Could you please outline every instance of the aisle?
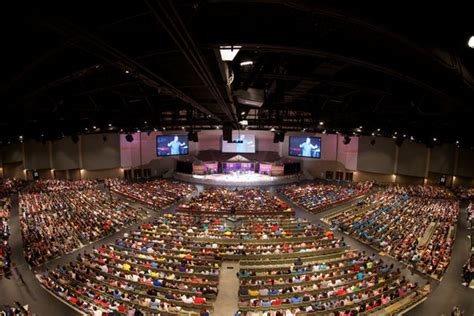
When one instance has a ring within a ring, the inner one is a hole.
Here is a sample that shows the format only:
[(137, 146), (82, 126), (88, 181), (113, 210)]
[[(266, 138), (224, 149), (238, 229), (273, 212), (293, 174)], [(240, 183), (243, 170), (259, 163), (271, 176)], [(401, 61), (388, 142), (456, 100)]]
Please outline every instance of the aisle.
[(219, 284), (218, 288), (219, 292), (216, 300), (214, 304), (214, 311), (213, 316), (229, 316), (234, 315), (238, 308), (238, 300), (239, 280), (236, 274), (239, 270), (239, 263), (234, 261), (224, 261), (221, 267), (220, 272)]
[(466, 222), (465, 208), (461, 208), (458, 215), (457, 233), (450, 264), (441, 282), (429, 295), (427, 300), (405, 315), (450, 315), (453, 306), (458, 305), (464, 311), (464, 315), (474, 315), (474, 290), (462, 285), (461, 272), (464, 264), (468, 257), (470, 246), (470, 241), (467, 237), (469, 233)]

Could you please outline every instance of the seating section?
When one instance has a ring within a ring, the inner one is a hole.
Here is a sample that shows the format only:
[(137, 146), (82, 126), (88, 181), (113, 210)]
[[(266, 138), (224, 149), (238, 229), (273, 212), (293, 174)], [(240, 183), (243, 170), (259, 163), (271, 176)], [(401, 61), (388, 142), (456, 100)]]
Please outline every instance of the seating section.
[(27, 183), (23, 180), (14, 179), (8, 178), (1, 178), (0, 176), (0, 199), (3, 199), (10, 196), (11, 194), (19, 192), (26, 184)]
[(222, 260), (240, 260), (240, 271), (239, 310), (244, 314), (273, 310), (278, 313), (288, 308), (311, 312), (335, 310), (339, 311), (350, 310), (369, 311), (386, 307), (416, 290), (416, 285), (409, 283), (394, 268), (371, 256), (351, 250), (342, 239), (335, 239), (333, 233), (301, 219), (271, 216), (245, 217), (237, 224), (226, 220), (216, 214), (193, 216), (186, 214), (165, 214), (118, 239), (114, 242), (79, 256), (75, 262), (38, 276), (44, 287), (62, 299), (87, 313), (92, 313), (113, 310), (129, 314), (133, 309), (163, 315), (175, 315), (186, 312), (211, 312), (218, 293), (219, 271)]
[(357, 206), (346, 209), (325, 219), (327, 223), (336, 226), (343, 231), (383, 252), (388, 254), (399, 260), (411, 265), (419, 271), (431, 277), (440, 279), (448, 266), (454, 241), (456, 224), (459, 207), (458, 202), (450, 199), (438, 198), (448, 196), (435, 189), (429, 188), (414, 191), (409, 188), (408, 189), (389, 187), (389, 188), (367, 197), (365, 201)]
[(247, 215), (251, 214), (260, 215), (271, 215), (275, 214), (279, 216), (285, 215), (290, 217), (295, 213), (287, 204), (267, 190), (255, 188), (240, 189), (216, 188), (211, 190), (202, 192), (198, 196), (194, 197), (189, 201), (179, 205), (178, 212), (194, 214)]
[(311, 212), (316, 213), (323, 211), (336, 204), (345, 202), (356, 197), (363, 195), (369, 191), (373, 184), (372, 182), (361, 182), (354, 185), (342, 186), (327, 184), (310, 183), (301, 185), (297, 184), (286, 186), (278, 190), (279, 193), (283, 195), (297, 205)]
[(148, 216), (145, 211), (135, 208), (124, 202), (117, 200), (111, 200), (110, 195), (98, 189), (95, 181), (47, 181), (37, 181), (28, 192), (21, 193), (19, 199), (20, 221), (23, 240), (25, 258), (30, 265), (35, 266), (43, 263), (57, 256), (70, 252), (87, 244), (109, 235), (126, 226), (136, 222)]
[(133, 200), (138, 201), (154, 208), (165, 208), (194, 193), (196, 189), (194, 185), (187, 184), (179, 182), (162, 179), (155, 180), (143, 183), (128, 183), (122, 180), (116, 179), (109, 179), (105, 182), (110, 187), (111, 191)]
[(8, 223), (8, 219), (10, 215), (11, 205), (10, 199), (5, 198), (2, 200), (0, 200), (0, 275), (4, 274), (4, 273), (9, 271), (11, 262), (11, 249), (9, 245), (8, 241), (10, 234), (10, 228)]
[(318, 314), (349, 315), (361, 315), (367, 313), (380, 312), (406, 297), (410, 295), (417, 296), (417, 285), (409, 282), (391, 265), (384, 264), (382, 260), (376, 260), (373, 255), (346, 250), (326, 256), (295, 260), (286, 264), (276, 264), (269, 262), (262, 265), (256, 265), (250, 261), (243, 265), (238, 275), (240, 280), (239, 299), (239, 307), (242, 315), (266, 315), (270, 311), (275, 315), (314, 315)]

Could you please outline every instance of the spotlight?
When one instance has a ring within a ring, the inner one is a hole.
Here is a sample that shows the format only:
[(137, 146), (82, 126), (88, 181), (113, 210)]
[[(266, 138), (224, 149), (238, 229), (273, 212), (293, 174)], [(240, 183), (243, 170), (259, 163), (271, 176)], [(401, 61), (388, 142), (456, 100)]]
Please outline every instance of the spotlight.
[(468, 41), (468, 45), (469, 47), (474, 49), (474, 34), (473, 37), (472, 35)]
[(222, 61), (232, 61), (240, 50), (241, 46), (221, 46), (220, 49), (220, 53)]
[(247, 61), (242, 61), (240, 64), (240, 66), (246, 66), (253, 65), (253, 61), (249, 60)]
[(351, 142), (351, 138), (350, 137), (346, 135), (347, 136), (344, 136), (343, 140), (343, 144), (346, 145), (347, 145)]
[(125, 137), (126, 141), (129, 142), (133, 142), (134, 138), (133, 137), (129, 132)]

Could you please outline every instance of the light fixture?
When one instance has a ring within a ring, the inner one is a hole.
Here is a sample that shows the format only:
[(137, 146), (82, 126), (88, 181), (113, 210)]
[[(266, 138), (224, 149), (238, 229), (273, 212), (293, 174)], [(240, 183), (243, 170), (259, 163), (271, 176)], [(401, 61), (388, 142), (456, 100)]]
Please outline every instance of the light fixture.
[(253, 65), (253, 61), (249, 60), (245, 61), (242, 61), (240, 64), (240, 66), (244, 66)]
[(96, 129), (98, 127), (94, 126), (93, 125), (93, 129)]
[(437, 139), (436, 136), (435, 138), (434, 136), (433, 141), (435, 141), (436, 143)]
[(325, 134), (328, 132), (325, 130), (324, 129), (322, 133)]
[(222, 61), (232, 61), (240, 50), (241, 46), (220, 46), (220, 53)]
[(156, 132), (157, 132), (157, 128), (154, 128), (153, 131)]
[(359, 129), (363, 129), (363, 126), (359, 126)]
[(270, 130), (271, 132), (275, 132), (275, 128), (273, 126)]
[(375, 136), (375, 133), (374, 132), (370, 135)]
[(88, 131), (88, 128), (86, 126), (85, 131)]
[(219, 129), (219, 126), (216, 126), (216, 129)]
[(472, 35), (468, 41), (468, 45), (469, 47), (474, 49), (474, 34), (473, 37)]
[(166, 127), (162, 127), (162, 130), (166, 130)]
[(403, 137), (406, 138), (406, 134), (403, 134)]
[(377, 132), (380, 132), (382, 130), (379, 128), (378, 127)]
[(247, 112), (243, 111), (241, 113), (242, 116), (246, 114), (245, 113)]
[(186, 127), (182, 126), (182, 130), (185, 130), (185, 128)]
[(410, 136), (410, 140), (413, 141), (415, 140), (413, 136)]
[(248, 120), (242, 120), (238, 122), (240, 123), (238, 124), (244, 125), (242, 126), (247, 126), (248, 124)]
[(128, 74), (130, 73), (129, 70), (125, 70), (125, 73)]
[(112, 124), (110, 123), (107, 125), (110, 127), (112, 127)]
[(321, 121), (320, 120), (319, 125), (323, 126), (325, 124), (323, 123), (325, 122)]
[(458, 145), (460, 143), (458, 139), (455, 143)]

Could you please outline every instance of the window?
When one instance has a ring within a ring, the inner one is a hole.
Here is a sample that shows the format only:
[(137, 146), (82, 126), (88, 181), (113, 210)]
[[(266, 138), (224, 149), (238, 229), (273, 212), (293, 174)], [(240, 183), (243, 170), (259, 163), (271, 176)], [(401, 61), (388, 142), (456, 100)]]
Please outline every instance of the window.
[(144, 178), (150, 178), (151, 176), (151, 168), (146, 168), (148, 169), (143, 169), (143, 174)]
[(137, 179), (141, 178), (142, 176), (142, 169), (137, 169), (133, 170), (134, 174), (134, 178)]
[(124, 178), (128, 180), (131, 180), (132, 178), (132, 172), (129, 168), (128, 170), (124, 170)]
[(336, 180), (343, 180), (344, 174), (343, 172), (337, 171), (336, 174)]
[(352, 182), (353, 180), (353, 172), (346, 172), (345, 175), (345, 180), (348, 181)]
[(331, 180), (332, 180), (334, 176), (334, 172), (332, 171), (326, 171), (326, 179)]

